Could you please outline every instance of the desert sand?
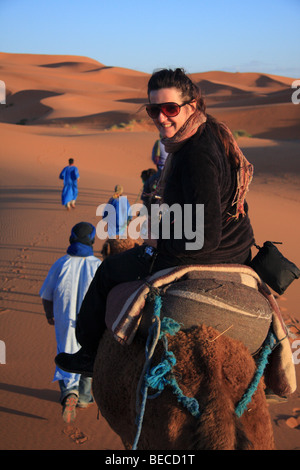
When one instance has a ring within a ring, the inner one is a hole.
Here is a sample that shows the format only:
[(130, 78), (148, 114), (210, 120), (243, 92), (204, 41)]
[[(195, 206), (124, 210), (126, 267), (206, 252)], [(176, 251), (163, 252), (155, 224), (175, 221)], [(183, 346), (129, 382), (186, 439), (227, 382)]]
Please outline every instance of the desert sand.
[[(5, 359), (0, 366), (0, 449), (11, 450), (119, 450), (123, 449), (121, 441), (98, 412), (96, 404), (85, 410), (79, 410), (74, 424), (68, 425), (62, 421), (58, 384), (52, 382), (56, 349), (54, 327), (47, 324), (39, 295), (39, 290), (53, 262), (66, 252), (71, 227), (82, 220), (97, 224), (100, 219), (96, 214), (96, 207), (108, 200), (116, 184), (122, 184), (131, 204), (140, 201), (141, 171), (152, 167), (151, 151), (158, 134), (140, 106), (146, 101), (146, 84), (149, 76), (141, 72), (104, 65), (86, 57), (13, 54), (0, 53), (0, 79), (6, 83), (6, 104), (0, 104), (1, 166), (1, 207), (0, 339), (5, 347)], [(294, 79), (257, 73), (206, 72), (193, 75), (205, 94), (209, 112), (228, 124), (232, 131), (243, 130), (238, 142), (250, 162), (254, 163), (255, 175), (247, 198), (257, 243), (261, 246), (265, 240), (280, 241), (283, 254), (300, 267), (299, 233), (300, 226), (300, 106), (291, 103), (291, 85)], [(300, 449), (300, 421), (290, 420), (300, 416), (300, 388), (284, 403), (270, 405), (277, 449)], [(57, 177), (71, 156), (80, 172), (79, 193), (76, 210), (67, 212), (60, 202), (62, 183)], [(300, 281), (296, 280), (278, 300), (285, 320), (294, 337), (290, 339), (293, 346), (300, 338), (300, 316), (299, 297)], [(103, 241), (96, 238), (94, 252), (99, 257)], [(300, 364), (295, 364), (297, 376), (300, 383)]]

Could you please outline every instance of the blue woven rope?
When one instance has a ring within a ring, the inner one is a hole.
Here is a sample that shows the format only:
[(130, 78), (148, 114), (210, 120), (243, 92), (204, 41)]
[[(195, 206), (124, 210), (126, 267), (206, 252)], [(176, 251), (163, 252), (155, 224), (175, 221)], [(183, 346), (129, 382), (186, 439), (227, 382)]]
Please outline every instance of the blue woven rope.
[[(165, 334), (175, 335), (180, 329), (180, 324), (172, 319), (167, 317), (160, 321), (160, 313), (162, 305), (162, 301), (160, 295), (156, 295), (154, 302), (154, 321), (149, 330), (145, 351), (146, 351), (146, 363), (143, 372), (143, 382), (141, 386), (142, 401), (136, 423), (137, 425), (137, 431), (132, 449), (136, 450), (141, 431), (147, 398), (155, 398), (163, 391), (166, 385), (170, 385), (174, 393), (177, 397), (178, 402), (188, 410), (194, 417), (200, 417), (199, 409), (199, 405), (196, 399), (185, 396), (181, 390), (172, 372), (173, 367), (176, 363), (176, 359), (173, 353), (168, 350), (168, 343)], [(162, 339), (165, 349), (161, 362), (156, 366), (151, 369), (151, 361), (158, 339)], [(159, 390), (155, 395), (148, 396), (148, 389)], [(151, 340), (153, 344), (151, 346)]]
[(179, 386), (172, 372), (173, 367), (176, 363), (176, 359), (172, 351), (168, 351), (167, 339), (165, 337), (163, 338), (165, 349), (161, 362), (157, 366), (153, 367), (145, 377), (144, 380), (147, 387), (161, 391), (168, 385), (172, 387), (174, 393), (177, 397), (178, 402), (188, 410), (194, 417), (198, 418), (200, 417), (199, 406), (198, 401), (194, 398), (188, 397), (184, 395)]
[(251, 402), (253, 394), (254, 394), (264, 373), (266, 366), (268, 362), (268, 358), (272, 351), (276, 343), (276, 338), (272, 331), (270, 330), (268, 335), (265, 341), (259, 358), (256, 365), (256, 371), (250, 384), (247, 390), (239, 402), (236, 407), (235, 412), (238, 417), (241, 417), (246, 409), (248, 404)]

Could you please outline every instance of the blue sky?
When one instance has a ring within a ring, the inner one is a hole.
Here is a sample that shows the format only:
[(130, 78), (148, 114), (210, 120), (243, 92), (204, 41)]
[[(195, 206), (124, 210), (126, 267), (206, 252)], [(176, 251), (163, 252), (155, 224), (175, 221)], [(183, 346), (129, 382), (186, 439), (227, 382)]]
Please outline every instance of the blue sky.
[(214, 0), (116, 0), (0, 0), (0, 52), (80, 55), (92, 58), (108, 66), (118, 66), (150, 73), (156, 68), (165, 67), (184, 67), (188, 73), (216, 70), (235, 72), (255, 72), (276, 74), (300, 79), (300, 0)]

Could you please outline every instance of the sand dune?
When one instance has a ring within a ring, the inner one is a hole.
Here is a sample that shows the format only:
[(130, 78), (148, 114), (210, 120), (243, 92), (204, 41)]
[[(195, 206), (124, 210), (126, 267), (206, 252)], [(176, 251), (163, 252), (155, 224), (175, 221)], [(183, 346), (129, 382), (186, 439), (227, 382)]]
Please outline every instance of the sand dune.
[[(143, 121), (146, 130), (152, 125), (141, 106), (146, 100), (146, 92), (147, 74), (117, 67), (107, 67), (90, 59), (78, 57), (42, 56), (3, 54), (0, 55), (2, 77), (7, 87), (7, 105), (0, 108), (0, 122), (28, 124), (51, 123), (57, 125), (64, 125), (69, 122), (75, 125), (88, 126), (95, 125), (99, 130), (107, 129), (116, 124), (127, 123), (133, 120)], [(216, 116), (226, 122), (232, 130), (241, 129), (254, 136), (264, 138), (295, 139), (299, 137), (300, 125), (300, 108), (292, 104), (291, 99), (292, 91), (291, 87), (292, 79), (270, 75), (251, 73), (208, 72), (200, 74), (192, 74), (192, 78), (200, 85), (207, 100), (208, 105)]]
[[(146, 85), (149, 75), (137, 71), (104, 65), (92, 59), (74, 56), (11, 54), (0, 53), (0, 79), (6, 83), (7, 95), (6, 104), (0, 105), (1, 164), (0, 180), (1, 184), (0, 200), (1, 208), (0, 338), (6, 345), (6, 364), (1, 364), (0, 449), (122, 449), (122, 444), (101, 416), (97, 419), (97, 407), (80, 410), (73, 427), (66, 427), (61, 418), (57, 384), (51, 382), (54, 370), (55, 341), (53, 329), (46, 322), (38, 293), (42, 283), (52, 263), (66, 252), (71, 227), (82, 219), (97, 224), (96, 208), (110, 197), (115, 184), (122, 183), (131, 203), (139, 201), (141, 170), (152, 167), (151, 148), (158, 134), (141, 106), (146, 100)], [(282, 252), (300, 266), (299, 238), (300, 178), (299, 152), (300, 148), (300, 107), (291, 103), (291, 84), (294, 79), (257, 73), (228, 73), (219, 71), (193, 74), (193, 78), (200, 84), (207, 99), (208, 112), (225, 121), (233, 131), (242, 130), (249, 136), (240, 137), (239, 142), (248, 159), (255, 164), (255, 176), (248, 198), (257, 243), (262, 244), (266, 240), (283, 241)], [(288, 427), (288, 418), (299, 416), (300, 398), (298, 390), (285, 404), (270, 406), (278, 449), (300, 449), (300, 427)], [(81, 174), (77, 210), (67, 213), (60, 204), (61, 183), (57, 176), (72, 155)], [(300, 322), (299, 299), (299, 281), (295, 281), (279, 300), (282, 311), (297, 338)], [(96, 239), (95, 254), (99, 255), (103, 243)], [(296, 368), (299, 383), (299, 364)]]

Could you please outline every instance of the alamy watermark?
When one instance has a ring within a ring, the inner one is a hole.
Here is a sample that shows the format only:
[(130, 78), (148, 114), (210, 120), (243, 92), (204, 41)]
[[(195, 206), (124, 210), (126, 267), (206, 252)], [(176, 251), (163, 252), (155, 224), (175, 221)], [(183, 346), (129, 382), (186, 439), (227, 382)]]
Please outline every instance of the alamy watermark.
[(1, 80), (0, 81), (0, 104), (6, 104), (6, 89), (5, 82)]
[(296, 89), (292, 94), (292, 98), (291, 96), (292, 103), (297, 105), (298, 104), (300, 103), (300, 80), (294, 80), (291, 86), (294, 90), (295, 87)]
[(4, 341), (0, 340), (0, 364), (6, 364), (6, 346)]
[(186, 250), (199, 250), (203, 247), (204, 241), (204, 204), (198, 204), (194, 205), (190, 204), (173, 204), (171, 207), (166, 204), (152, 204), (149, 212), (144, 204), (138, 203), (131, 206), (128, 212), (127, 196), (121, 196), (119, 200), (118, 215), (113, 204), (103, 204), (99, 205), (96, 211), (96, 215), (104, 217), (97, 225), (96, 232), (99, 239), (106, 239), (109, 234), (109, 238), (116, 238), (116, 233), (121, 238), (127, 238), (127, 236), (135, 240), (139, 238), (146, 239), (165, 239), (163, 240), (175, 239), (179, 240), (183, 238), (186, 240), (185, 247)]
[(294, 342), (293, 340), (291, 347), (293, 351), (292, 354), (293, 359), (293, 363), (296, 365), (300, 364), (300, 340), (295, 340)]

